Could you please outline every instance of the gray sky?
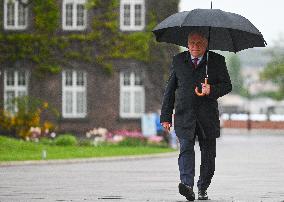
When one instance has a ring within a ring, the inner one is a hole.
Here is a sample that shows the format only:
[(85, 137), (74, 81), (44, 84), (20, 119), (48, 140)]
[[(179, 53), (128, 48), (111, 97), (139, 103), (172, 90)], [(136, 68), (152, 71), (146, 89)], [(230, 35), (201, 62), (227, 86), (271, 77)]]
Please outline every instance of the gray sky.
[[(213, 8), (220, 9), (224, 11), (236, 13), (241, 15), (248, 19), (252, 23), (257, 27), (259, 31), (263, 34), (264, 38), (268, 44), (268, 46), (276, 45), (276, 40), (282, 39), (284, 42), (284, 0), (272, 0), (268, 1), (256, 0), (212, 0), (213, 4)], [(210, 4), (211, 0), (180, 0), (180, 11), (187, 11), (192, 10), (196, 8), (210, 8)]]

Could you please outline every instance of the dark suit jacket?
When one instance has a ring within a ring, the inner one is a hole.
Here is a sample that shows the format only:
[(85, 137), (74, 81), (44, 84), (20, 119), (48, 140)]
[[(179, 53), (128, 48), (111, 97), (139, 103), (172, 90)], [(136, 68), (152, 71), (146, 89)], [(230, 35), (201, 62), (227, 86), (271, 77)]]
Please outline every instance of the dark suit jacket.
[(232, 86), (226, 65), (224, 57), (216, 53), (209, 51), (208, 76), (208, 82), (211, 86), (210, 91), (210, 95), (201, 97), (197, 96), (194, 91), (196, 85), (201, 86), (200, 83), (204, 83), (206, 62), (206, 53), (196, 69), (193, 66), (189, 52), (185, 51), (174, 56), (171, 68), (170, 69), (170, 75), (166, 87), (163, 99), (160, 120), (161, 123), (166, 121), (171, 123), (173, 110), (175, 107), (175, 119), (174, 124), (176, 133), (178, 137), (187, 138), (194, 138), (195, 134), (209, 139), (220, 137), (220, 126), (218, 106), (217, 99), (222, 96), (228, 93), (232, 90)]

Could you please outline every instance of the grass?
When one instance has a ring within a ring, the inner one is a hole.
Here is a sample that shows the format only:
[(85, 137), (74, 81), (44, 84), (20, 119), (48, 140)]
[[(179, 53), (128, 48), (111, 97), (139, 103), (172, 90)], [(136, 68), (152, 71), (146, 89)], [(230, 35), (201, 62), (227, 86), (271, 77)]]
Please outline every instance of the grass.
[(112, 145), (98, 146), (97, 147), (91, 146), (65, 146), (45, 145), (41, 143), (28, 142), (21, 140), (0, 136), (0, 161), (11, 161), (34, 160), (42, 160), (42, 151), (46, 149), (47, 155), (47, 159), (66, 159), (77, 158), (100, 157), (122, 156), (131, 155), (141, 155), (159, 153), (175, 151), (174, 149), (169, 148), (165, 147), (151, 146), (139, 146), (135, 147), (127, 146)]

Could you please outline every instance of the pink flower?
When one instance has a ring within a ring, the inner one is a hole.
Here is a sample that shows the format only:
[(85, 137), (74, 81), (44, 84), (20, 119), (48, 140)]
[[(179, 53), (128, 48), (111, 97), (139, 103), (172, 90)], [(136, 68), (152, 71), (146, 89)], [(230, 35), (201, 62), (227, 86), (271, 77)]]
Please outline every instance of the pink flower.
[(149, 142), (155, 143), (159, 143), (163, 141), (163, 137), (161, 136), (150, 136), (148, 139)]

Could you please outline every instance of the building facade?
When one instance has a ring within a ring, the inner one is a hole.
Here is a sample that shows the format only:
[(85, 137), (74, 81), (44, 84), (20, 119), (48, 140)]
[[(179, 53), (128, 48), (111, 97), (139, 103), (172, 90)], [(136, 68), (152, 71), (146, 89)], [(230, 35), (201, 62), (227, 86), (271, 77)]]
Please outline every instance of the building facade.
[[(112, 74), (106, 74), (104, 68), (94, 58), (104, 47), (99, 48), (89, 54), (93, 60), (80, 60), (81, 56), (60, 64), (62, 68), (54, 74), (48, 73), (37, 77), (35, 71), (37, 64), (28, 55), (14, 59), (8, 55), (18, 50), (15, 43), (11, 52), (5, 50), (6, 59), (1, 60), (0, 67), (0, 108), (13, 112), (17, 111), (17, 106), (13, 106), (11, 102), (14, 98), (25, 95), (38, 98), (47, 102), (58, 110), (60, 116), (56, 121), (58, 128), (58, 132), (71, 132), (77, 134), (83, 134), (95, 127), (104, 127), (110, 130), (123, 129), (133, 130), (140, 129), (140, 118), (143, 113), (151, 111), (157, 111), (160, 107), (168, 69), (173, 55), (177, 53), (177, 47), (163, 44), (150, 45), (149, 51), (152, 58), (150, 62), (141, 60), (134, 57), (121, 58), (117, 57), (112, 60)], [(147, 34), (147, 27), (151, 21), (152, 10), (156, 10), (156, 23), (173, 13), (177, 12), (178, 1), (146, 0), (107, 0), (118, 4), (112, 12), (116, 12), (118, 28), (117, 32), (127, 35), (135, 33)], [(58, 26), (52, 36), (48, 36), (52, 40), (54, 36), (86, 36), (91, 33), (96, 34), (93, 18), (99, 13), (105, 12), (97, 5), (94, 9), (91, 4), (98, 1), (86, 0), (47, 0), (56, 2), (59, 13), (56, 20)], [(1, 32), (2, 38), (6, 37), (26, 34), (27, 35), (37, 32), (37, 22), (35, 4), (35, 0), (1, 0), (2, 9), (1, 16), (2, 21)], [(64, 49), (55, 54), (59, 59), (64, 53)], [(76, 42), (68, 49), (76, 50), (78, 46)], [(98, 39), (94, 38), (89, 42), (95, 45)], [(5, 47), (5, 40), (0, 43)], [(81, 52), (82, 47), (77, 50)], [(80, 54), (85, 55), (84, 51)], [(124, 51), (123, 47), (120, 51)]]

